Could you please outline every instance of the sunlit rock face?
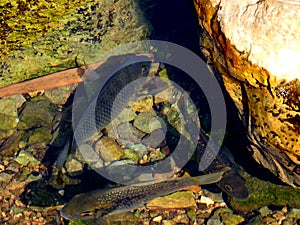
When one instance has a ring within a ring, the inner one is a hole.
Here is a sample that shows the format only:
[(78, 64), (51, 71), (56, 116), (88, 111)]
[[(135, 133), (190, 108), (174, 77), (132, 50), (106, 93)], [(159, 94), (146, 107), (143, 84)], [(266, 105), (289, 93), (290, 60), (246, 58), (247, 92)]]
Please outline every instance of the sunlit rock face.
[(222, 76), (225, 88), (235, 103), (245, 126), (246, 131), (251, 144), (249, 148), (255, 160), (267, 168), (285, 182), (295, 187), (300, 187), (300, 0), (263, 0), (259, 1), (247, 0), (232, 1), (228, 0), (194, 0), (196, 10), (199, 17), (199, 24), (202, 29), (200, 43), (202, 51), (216, 67), (218, 71)]

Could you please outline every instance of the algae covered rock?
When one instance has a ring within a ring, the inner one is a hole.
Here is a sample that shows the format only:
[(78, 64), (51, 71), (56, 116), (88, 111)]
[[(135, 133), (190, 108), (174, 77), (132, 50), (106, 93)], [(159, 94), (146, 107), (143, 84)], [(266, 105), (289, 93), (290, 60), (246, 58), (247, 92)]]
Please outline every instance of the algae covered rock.
[(274, 1), (270, 0), (254, 2), (250, 0), (245, 1), (241, 0), (237, 1), (194, 0), (196, 10), (199, 16), (199, 24), (202, 28), (200, 45), (203, 53), (214, 66), (221, 76), (226, 90), (234, 102), (245, 128), (246, 134), (250, 142), (249, 149), (254, 159), (277, 176), (284, 182), (295, 187), (300, 187), (300, 175), (299, 171), (300, 161), (300, 111), (300, 83), (299, 79), (300, 73), (300, 30), (300, 5), (294, 1)]
[(257, 209), (261, 207), (270, 205), (281, 206), (287, 206), (291, 207), (300, 208), (300, 203), (299, 199), (300, 193), (300, 189), (296, 189), (292, 187), (282, 185), (274, 184), (268, 181), (264, 181), (252, 176), (246, 172), (242, 172), (243, 177), (246, 179), (246, 184), (248, 188), (250, 194), (248, 198), (244, 200), (239, 200), (228, 196), (229, 204), (235, 211), (241, 211), (248, 212)]
[(34, 130), (29, 138), (28, 143), (29, 144), (42, 143), (49, 144), (52, 139), (52, 136), (50, 130), (46, 128), (38, 128)]
[(78, 57), (81, 64), (94, 62), (98, 61), (101, 56), (118, 45), (143, 39), (149, 36), (151, 28), (144, 19), (136, 2), (132, 0), (123, 0), (113, 1), (109, 0), (99, 1), (85, 0), (72, 2), (64, 0), (54, 2), (38, 1), (34, 4), (29, 1), (15, 1), (9, 2), (5, 1), (0, 3), (1, 12), (5, 18), (0, 28), (0, 34), (1, 40), (0, 47), (2, 50), (0, 56), (0, 73), (2, 77), (0, 81), (0, 86), (2, 86), (70, 68), (76, 66)]
[(48, 127), (50, 126), (56, 112), (56, 106), (48, 101), (42, 100), (40, 101), (33, 101), (27, 102), (25, 107), (20, 116), (20, 119), (18, 124), (18, 128), (21, 129), (28, 129), (33, 127), (37, 127), (41, 126)]
[(244, 222), (245, 219), (242, 216), (234, 214), (233, 211), (227, 208), (220, 208), (216, 210), (215, 210), (213, 214), (210, 218), (210, 219), (214, 218), (215, 219), (219, 219), (225, 225), (237, 225), (243, 222)]
[(16, 127), (18, 122), (18, 110), (26, 100), (25, 99), (22, 95), (13, 95), (15, 96), (11, 96), (0, 99), (0, 130), (10, 130)]

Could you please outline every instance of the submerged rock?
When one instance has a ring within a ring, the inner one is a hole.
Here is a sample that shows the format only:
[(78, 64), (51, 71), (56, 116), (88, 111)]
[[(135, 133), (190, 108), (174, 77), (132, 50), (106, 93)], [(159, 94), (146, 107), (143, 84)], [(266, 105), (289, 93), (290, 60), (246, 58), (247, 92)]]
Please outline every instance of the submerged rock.
[(31, 101), (26, 103), (25, 107), (20, 116), (20, 120), (18, 124), (18, 128), (21, 129), (28, 129), (41, 126), (48, 127), (51, 125), (53, 119), (56, 112), (56, 106), (48, 101), (42, 100), (40, 101)]
[(0, 99), (0, 130), (10, 130), (16, 127), (19, 119), (18, 116), (18, 108), (20, 108), (26, 100), (25, 99), (22, 95), (13, 95), (15, 96), (11, 96)]
[(133, 123), (134, 126), (143, 132), (148, 133), (150, 133), (155, 130), (158, 129), (162, 128), (163, 121), (158, 117), (156, 117), (156, 114), (154, 110), (150, 110), (152, 111), (141, 112), (138, 116), (137, 115)]
[(181, 192), (176, 192), (172, 194), (162, 197), (157, 198), (148, 203), (147, 204), (147, 208), (152, 209), (157, 209), (161, 208), (168, 209), (190, 208), (196, 208), (196, 204), (193, 192), (189, 191), (179, 191)]
[(113, 161), (121, 159), (123, 157), (124, 153), (123, 149), (112, 139), (108, 137), (103, 137), (96, 143), (95, 148), (96, 152), (98, 152), (105, 163), (109, 163)]
[(61, 105), (65, 104), (68, 99), (68, 98), (73, 92), (76, 89), (77, 85), (78, 84), (72, 84), (70, 85), (61, 87), (49, 90), (46, 90), (44, 94), (53, 104), (61, 104)]
[(15, 159), (15, 161), (24, 166), (26, 166), (30, 163), (32, 163), (34, 165), (39, 165), (40, 163), (40, 161), (39, 161), (30, 153), (24, 150), (22, 150)]
[(29, 145), (37, 143), (42, 143), (49, 144), (52, 139), (52, 136), (50, 130), (47, 128), (36, 128), (38, 129), (34, 129), (34, 130), (29, 138), (28, 143)]
[(219, 219), (225, 225), (237, 225), (245, 221), (245, 220), (242, 216), (234, 214), (233, 211), (227, 208), (220, 208), (216, 210), (215, 210), (213, 214), (210, 218), (210, 219), (214, 218), (215, 219)]

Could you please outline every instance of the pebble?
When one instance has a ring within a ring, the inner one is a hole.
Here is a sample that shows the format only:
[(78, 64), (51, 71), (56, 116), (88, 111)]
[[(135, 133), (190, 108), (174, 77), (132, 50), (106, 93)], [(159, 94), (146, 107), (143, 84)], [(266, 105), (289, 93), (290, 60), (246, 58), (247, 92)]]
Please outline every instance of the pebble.
[(93, 147), (87, 144), (84, 144), (79, 147), (79, 151), (78, 152), (84, 161), (89, 164), (96, 163), (103, 160), (100, 160), (99, 154), (97, 154)]
[(13, 175), (3, 172), (1, 172), (0, 175), (0, 182), (9, 183), (11, 180), (13, 176)]
[(154, 222), (158, 222), (159, 224), (162, 220), (163, 219), (161, 215), (155, 217), (151, 220)]
[(40, 160), (39, 162), (33, 155), (32, 157), (32, 154), (24, 150), (21, 150), (18, 155), (15, 159), (16, 162), (24, 166), (25, 166), (29, 163), (32, 163), (34, 165), (38, 165), (40, 164)]
[(134, 151), (138, 154), (139, 158), (141, 158), (148, 153), (148, 150), (146, 146), (142, 144), (134, 144), (132, 145), (128, 145), (128, 148)]
[(181, 192), (176, 192), (172, 194), (162, 197), (157, 198), (147, 203), (147, 208), (152, 209), (162, 208), (167, 209), (172, 209), (191, 208), (196, 208), (196, 204), (193, 192), (189, 191), (179, 191)]
[(241, 223), (245, 220), (242, 216), (234, 214), (232, 210), (228, 208), (219, 208), (214, 211), (212, 216), (210, 218), (220, 219), (225, 225), (237, 225)]
[(289, 211), (291, 212), (288, 212), (286, 216), (291, 218), (300, 219), (300, 209), (294, 208), (293, 208)]
[(71, 158), (69, 157), (65, 164), (65, 167), (68, 172), (68, 174), (71, 174), (73, 176), (82, 174), (83, 170), (83, 166), (82, 163), (73, 158)]
[(208, 219), (206, 225), (224, 225), (224, 223), (223, 223), (218, 219)]
[(120, 160), (124, 155), (124, 151), (123, 150), (112, 138), (108, 137), (103, 137), (96, 143), (95, 148), (96, 152), (100, 153), (101, 157), (104, 161), (105, 163), (109, 163), (116, 160)]
[(162, 225), (176, 225), (176, 222), (175, 222), (171, 220), (162, 220)]
[(141, 138), (146, 135), (144, 133), (133, 126), (129, 123), (123, 123), (119, 125), (118, 125), (116, 130), (118, 143), (125, 145), (127, 145), (131, 143), (139, 143)]
[(158, 147), (163, 143), (164, 143), (166, 132), (166, 130), (162, 128), (161, 129), (157, 129), (153, 131), (147, 136), (146, 136), (142, 139), (142, 143), (147, 146), (149, 146), (153, 148), (157, 148)]
[(202, 195), (200, 198), (199, 203), (206, 204), (207, 206), (207, 207), (214, 204), (214, 201), (210, 198)]
[(259, 211), (262, 216), (266, 216), (272, 212), (268, 207), (269, 206), (265, 206), (261, 208), (260, 207)]
[(156, 113), (154, 110), (150, 110), (152, 111), (142, 112), (138, 115), (136, 117), (133, 123), (133, 124), (135, 127), (143, 132), (148, 133), (148, 134), (157, 129), (162, 128), (162, 123), (164, 123), (161, 118), (156, 117)]

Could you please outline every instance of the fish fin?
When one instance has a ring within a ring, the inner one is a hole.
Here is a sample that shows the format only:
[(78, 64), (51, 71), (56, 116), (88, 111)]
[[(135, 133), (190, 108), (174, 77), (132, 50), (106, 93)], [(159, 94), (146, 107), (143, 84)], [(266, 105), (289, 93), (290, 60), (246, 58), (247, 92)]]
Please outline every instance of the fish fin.
[(210, 184), (218, 182), (222, 179), (224, 174), (232, 168), (229, 167), (225, 167), (220, 170), (220, 171), (204, 175), (196, 177), (194, 178), (198, 180), (199, 185), (203, 185)]

